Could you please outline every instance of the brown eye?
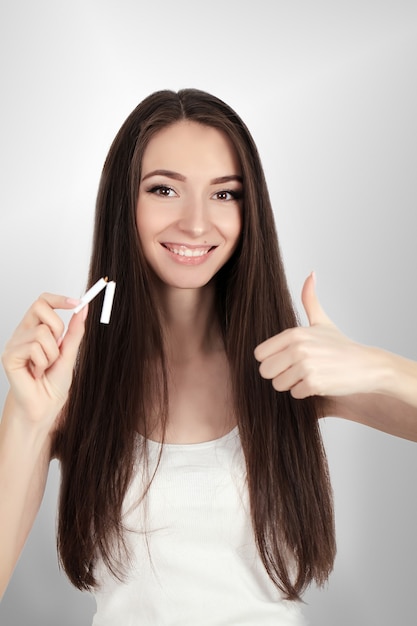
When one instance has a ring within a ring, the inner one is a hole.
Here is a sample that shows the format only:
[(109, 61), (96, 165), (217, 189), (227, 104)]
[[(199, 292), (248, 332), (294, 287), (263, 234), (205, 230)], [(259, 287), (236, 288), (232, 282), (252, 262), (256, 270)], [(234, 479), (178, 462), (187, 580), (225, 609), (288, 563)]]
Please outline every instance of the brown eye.
[(151, 188), (147, 191), (150, 193), (164, 197), (171, 197), (175, 195), (176, 195), (174, 190), (170, 187), (163, 185), (159, 185)]
[(237, 200), (241, 198), (241, 193), (240, 191), (232, 190), (224, 190), (217, 192), (214, 194), (214, 198), (221, 201), (228, 201)]

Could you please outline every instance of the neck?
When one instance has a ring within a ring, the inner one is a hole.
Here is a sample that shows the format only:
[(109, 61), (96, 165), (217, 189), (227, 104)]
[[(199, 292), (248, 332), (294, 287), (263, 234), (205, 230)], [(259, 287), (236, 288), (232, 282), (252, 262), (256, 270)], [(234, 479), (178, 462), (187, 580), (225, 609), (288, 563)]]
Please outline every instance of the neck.
[(198, 354), (202, 354), (223, 348), (223, 343), (215, 305), (215, 285), (211, 283), (204, 287), (196, 289), (181, 289), (164, 287), (159, 293), (164, 317), (167, 354), (174, 361), (186, 361)]

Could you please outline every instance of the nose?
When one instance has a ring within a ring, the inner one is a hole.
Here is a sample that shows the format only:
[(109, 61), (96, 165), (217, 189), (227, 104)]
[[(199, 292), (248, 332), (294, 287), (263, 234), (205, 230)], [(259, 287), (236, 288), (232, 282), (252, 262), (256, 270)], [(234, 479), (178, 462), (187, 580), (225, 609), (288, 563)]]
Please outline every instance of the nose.
[(204, 199), (193, 194), (193, 196), (188, 198), (184, 204), (181, 215), (178, 221), (178, 226), (180, 230), (191, 237), (196, 238), (203, 236), (210, 230), (211, 226), (208, 203)]

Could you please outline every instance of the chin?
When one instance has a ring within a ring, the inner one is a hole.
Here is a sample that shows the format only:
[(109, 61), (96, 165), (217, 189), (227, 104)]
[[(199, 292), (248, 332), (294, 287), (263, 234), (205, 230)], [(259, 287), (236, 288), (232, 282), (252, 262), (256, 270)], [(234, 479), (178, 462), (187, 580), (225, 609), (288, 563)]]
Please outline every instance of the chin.
[(206, 287), (212, 283), (212, 278), (208, 279), (210, 280), (204, 281), (160, 281), (164, 287), (169, 289), (188, 290), (195, 290), (202, 289)]
[(156, 277), (157, 288), (167, 289), (188, 290), (196, 290), (203, 289), (213, 284), (215, 275), (210, 274), (210, 276), (201, 276), (175, 277), (171, 276), (169, 277), (158, 274)]

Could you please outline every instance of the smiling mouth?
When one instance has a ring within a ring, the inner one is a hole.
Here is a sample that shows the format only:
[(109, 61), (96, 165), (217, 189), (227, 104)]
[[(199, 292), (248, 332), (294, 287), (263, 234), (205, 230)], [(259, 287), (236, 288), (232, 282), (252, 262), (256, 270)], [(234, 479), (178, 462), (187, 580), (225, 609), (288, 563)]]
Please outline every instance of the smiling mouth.
[(202, 257), (208, 254), (212, 250), (217, 246), (201, 247), (190, 247), (183, 245), (177, 245), (165, 243), (161, 245), (172, 253), (184, 257), (191, 258)]

